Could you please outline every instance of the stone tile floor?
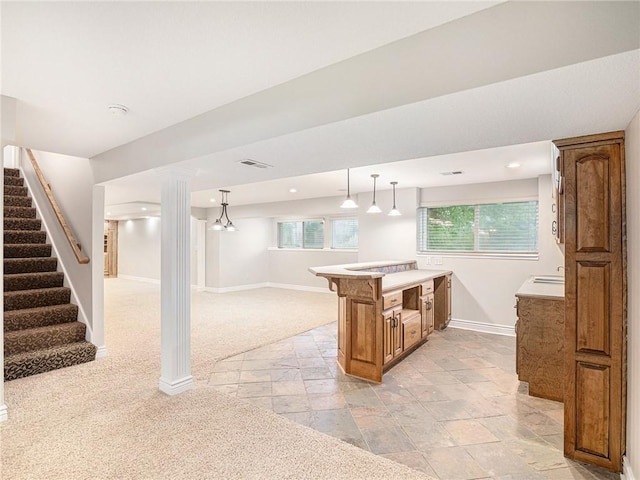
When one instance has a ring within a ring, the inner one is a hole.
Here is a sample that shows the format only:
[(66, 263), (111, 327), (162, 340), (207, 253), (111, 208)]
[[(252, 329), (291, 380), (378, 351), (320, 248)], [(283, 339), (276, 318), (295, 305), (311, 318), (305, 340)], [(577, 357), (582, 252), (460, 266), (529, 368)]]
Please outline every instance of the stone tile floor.
[(382, 384), (378, 385), (345, 376), (336, 365), (336, 324), (334, 323), (227, 359), (217, 363), (208, 383), (224, 392), (275, 412), (292, 420), (441, 479), (453, 480), (490, 478), (501, 479), (611, 479), (620, 477), (603, 470), (568, 460), (562, 454), (563, 432), (563, 411), (561, 403), (528, 396), (526, 384), (519, 382), (515, 373), (515, 338), (480, 333), (450, 328), (430, 335), (428, 342), (384, 375)]

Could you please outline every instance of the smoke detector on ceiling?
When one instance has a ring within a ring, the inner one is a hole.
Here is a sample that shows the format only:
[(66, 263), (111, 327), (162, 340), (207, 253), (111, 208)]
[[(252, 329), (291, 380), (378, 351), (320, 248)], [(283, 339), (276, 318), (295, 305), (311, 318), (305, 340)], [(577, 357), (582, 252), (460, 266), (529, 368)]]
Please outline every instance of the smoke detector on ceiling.
[(264, 163), (260, 162), (250, 159), (243, 159), (245, 160), (240, 160), (239, 163), (240, 163), (247, 166), (264, 169), (269, 167), (273, 167), (274, 166)]
[(127, 114), (129, 110), (126, 106), (118, 104), (112, 104), (107, 107), (110, 113), (115, 116), (123, 116)]
[(448, 172), (441, 172), (440, 174), (445, 176), (454, 175), (459, 175), (463, 173), (462, 171), (452, 171)]

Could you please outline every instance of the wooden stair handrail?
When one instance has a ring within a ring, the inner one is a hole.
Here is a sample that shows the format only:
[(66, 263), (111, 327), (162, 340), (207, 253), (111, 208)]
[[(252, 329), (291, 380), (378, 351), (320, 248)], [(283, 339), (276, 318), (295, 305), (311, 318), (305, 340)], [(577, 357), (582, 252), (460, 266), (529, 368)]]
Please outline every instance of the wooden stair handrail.
[(77, 259), (78, 263), (83, 264), (89, 263), (90, 259), (82, 253), (82, 249), (72, 232), (53, 196), (50, 186), (45, 179), (43, 174), (30, 148), (26, 148), (26, 150), (30, 159), (35, 172), (42, 186), (54, 212)]

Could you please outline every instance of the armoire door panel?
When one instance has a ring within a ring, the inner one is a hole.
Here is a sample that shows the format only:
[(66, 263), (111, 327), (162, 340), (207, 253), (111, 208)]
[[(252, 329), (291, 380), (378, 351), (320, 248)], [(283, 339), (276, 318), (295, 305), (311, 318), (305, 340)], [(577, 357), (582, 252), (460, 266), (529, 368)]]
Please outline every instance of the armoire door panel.
[(375, 304), (369, 303), (363, 303), (351, 300), (351, 359), (367, 363), (375, 364), (376, 360), (375, 348), (376, 344), (375, 338), (376, 334)]
[(606, 458), (609, 458), (610, 399), (610, 368), (605, 366), (591, 364), (582, 362), (577, 362), (576, 367), (576, 450)]
[(610, 196), (609, 179), (609, 157), (602, 155), (596, 154), (582, 157), (576, 163), (576, 235), (576, 248), (578, 252), (588, 251), (592, 252), (597, 251), (606, 252), (610, 250), (610, 215), (609, 200)]
[(576, 350), (580, 352), (585, 351), (606, 355), (610, 355), (610, 317), (611, 299), (610, 290), (611, 264), (603, 262), (577, 262), (576, 304), (577, 308), (576, 329)]

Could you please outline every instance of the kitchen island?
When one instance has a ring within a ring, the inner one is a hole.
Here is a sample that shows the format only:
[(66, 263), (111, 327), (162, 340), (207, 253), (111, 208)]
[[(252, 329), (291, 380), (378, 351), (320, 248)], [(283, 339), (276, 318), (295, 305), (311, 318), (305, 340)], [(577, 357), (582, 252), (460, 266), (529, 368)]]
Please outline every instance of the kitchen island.
[(309, 268), (311, 273), (328, 279), (330, 289), (339, 295), (338, 320), (338, 363), (345, 374), (380, 383), (383, 373), (427, 341), (428, 335), (435, 329), (444, 329), (451, 318), (451, 270), (418, 270), (416, 261), (387, 261), (316, 267)]

